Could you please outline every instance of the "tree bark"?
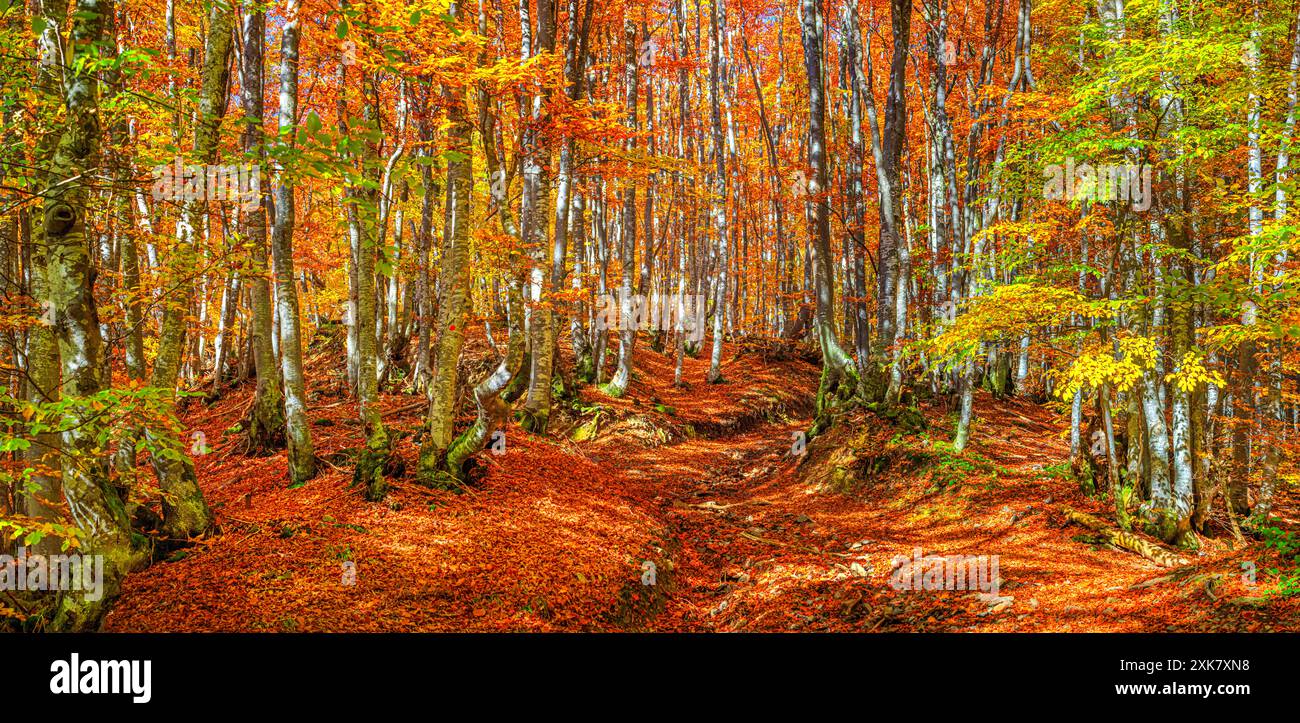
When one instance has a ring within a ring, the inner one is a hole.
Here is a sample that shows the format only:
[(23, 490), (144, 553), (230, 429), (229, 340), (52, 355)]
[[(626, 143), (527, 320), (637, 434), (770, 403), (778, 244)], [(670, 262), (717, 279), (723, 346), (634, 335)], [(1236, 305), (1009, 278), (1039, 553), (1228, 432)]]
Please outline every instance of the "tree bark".
[[(246, 439), (249, 450), (261, 452), (273, 450), (284, 444), (284, 416), (279, 367), (273, 347), (273, 316), (267, 253), (267, 211), (259, 184), (259, 196), (253, 209), (245, 209), (243, 221), (245, 243), (250, 249), (250, 266), (247, 281), (252, 307), (252, 335), (257, 383), (253, 405), (246, 421)], [(251, 2), (245, 9), (243, 26), (242, 73), (241, 92), (245, 121), (242, 143), (246, 161), (253, 163), (259, 174), (264, 158), (263, 46), (265, 31), (265, 9)]]
[[(272, 237), (272, 250), (275, 268), (276, 299), (281, 351), (280, 364), (284, 387), (285, 433), (287, 442), (289, 479), (292, 484), (302, 484), (316, 475), (316, 463), (307, 406), (302, 355), (302, 335), (298, 293), (294, 280), (293, 240), (296, 211), (292, 169), (281, 165), (276, 190), (276, 211)], [(297, 122), (300, 35), (299, 0), (287, 0), (286, 19), (282, 33), (279, 98), (279, 141), (288, 151), (294, 147)]]
[[(183, 203), (178, 229), (178, 241), (170, 268), (175, 285), (175, 297), (165, 310), (151, 382), (151, 386), (175, 392), (190, 324), (188, 317), (194, 294), (193, 270), (196, 266), (196, 236), (202, 224), (200, 201), (188, 200)], [(212, 164), (217, 158), (220, 125), (226, 111), (229, 67), (232, 45), (234, 11), (229, 0), (214, 0), (209, 13), (193, 146), (195, 160), (202, 164)], [(175, 460), (155, 455), (152, 462), (163, 493), (164, 532), (175, 539), (207, 534), (212, 526), (211, 514), (197, 482), (193, 461), (184, 455)], [(148, 430), (147, 434), (156, 439), (170, 434), (164, 430)]]

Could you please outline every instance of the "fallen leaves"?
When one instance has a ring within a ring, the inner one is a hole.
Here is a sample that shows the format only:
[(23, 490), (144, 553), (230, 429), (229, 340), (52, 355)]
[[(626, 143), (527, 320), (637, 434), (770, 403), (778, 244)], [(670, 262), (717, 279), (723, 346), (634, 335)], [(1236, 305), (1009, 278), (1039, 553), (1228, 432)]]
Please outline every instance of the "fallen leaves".
[[(809, 445), (806, 457), (789, 456), (791, 435), (808, 424), (797, 399), (816, 390), (817, 368), (803, 360), (742, 357), (727, 366), (728, 384), (672, 387), (672, 357), (646, 352), (626, 398), (615, 400), (587, 391), (615, 419), (640, 417), (638, 425), (605, 425), (587, 442), (532, 437), (511, 426), (509, 453), (487, 460), (469, 494), (454, 495), (395, 479), (389, 505), (367, 503), (349, 483), (348, 451), (361, 443), (354, 402), (340, 397), (331, 372), (311, 376), (317, 453), (340, 463), (299, 489), (287, 489), (283, 452), (267, 457), (211, 454), (198, 459), (199, 479), (226, 533), (130, 577), (105, 629), (117, 631), (656, 631), (1221, 630), (1295, 629), (1300, 613), (1295, 602), (1266, 599), (1225, 573), (1208, 595), (1187, 595), (1171, 575), (1132, 554), (1081, 545), (1039, 511), (1047, 499), (1085, 505), (1073, 483), (1043, 472), (1067, 456), (1057, 416), (1040, 406), (977, 395), (979, 425), (965, 466), (926, 468), (903, 463), (932, 447), (869, 416), (851, 416)], [(1001, 591), (981, 599), (977, 590), (904, 591), (890, 586), (891, 556), (909, 557), (918, 546), (928, 554), (995, 554), (1001, 557)], [(877, 444), (882, 467), (844, 493), (808, 484), (819, 464), (863, 455)], [(185, 421), (221, 448), (236, 442), (221, 435), (236, 422), (252, 390), (245, 388), (209, 408), (191, 408)], [(418, 430), (424, 405), (402, 394), (381, 399), (386, 424), (398, 431)], [(1230, 572), (1246, 552), (1221, 548), (1190, 569)], [(402, 434), (394, 452), (413, 464), (417, 442)], [(702, 379), (708, 360), (686, 359), (686, 377)], [(667, 430), (668, 442), (643, 443), (644, 428)], [(354, 564), (354, 585), (344, 583), (347, 562)], [(944, 411), (926, 409), (936, 427)], [(828, 447), (853, 454), (821, 454)]]

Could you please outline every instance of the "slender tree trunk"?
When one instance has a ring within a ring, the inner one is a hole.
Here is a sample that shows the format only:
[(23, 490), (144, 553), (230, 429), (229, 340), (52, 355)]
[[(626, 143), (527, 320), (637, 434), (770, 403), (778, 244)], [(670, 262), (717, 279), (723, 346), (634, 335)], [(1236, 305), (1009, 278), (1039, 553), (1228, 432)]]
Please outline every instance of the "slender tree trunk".
[[(189, 325), (187, 318), (194, 295), (193, 270), (196, 266), (196, 236), (201, 224), (201, 207), (199, 201), (187, 200), (182, 207), (178, 231), (178, 240), (171, 265), (176, 291), (174, 299), (165, 311), (151, 383), (155, 387), (171, 391), (176, 389)], [(210, 9), (194, 137), (194, 157), (200, 164), (212, 164), (217, 158), (220, 126), (226, 110), (229, 68), (232, 44), (234, 10), (229, 0), (214, 0)], [(152, 459), (156, 475), (163, 492), (164, 532), (173, 538), (187, 538), (207, 533), (212, 525), (211, 514), (197, 482), (193, 461), (182, 455), (180, 460), (154, 455)], [(149, 430), (148, 434), (156, 439), (169, 433), (163, 430)]]
[(857, 392), (859, 378), (852, 360), (839, 345), (834, 324), (834, 294), (833, 261), (831, 255), (829, 207), (829, 177), (826, 158), (825, 99), (823, 71), (821, 55), (823, 25), (819, 5), (815, 0), (801, 0), (801, 34), (804, 53), (804, 62), (809, 91), (809, 111), (808, 158), (811, 171), (807, 191), (813, 209), (812, 256), (816, 302), (816, 324), (823, 365), (816, 406), (817, 417), (812, 428), (813, 436), (829, 424), (828, 413), (837, 400), (847, 400)]
[[(225, 380), (231, 340), (236, 337), (234, 325), (243, 288), (241, 282), (240, 275), (232, 270), (227, 273), (222, 288), (222, 296), (218, 321), (218, 329), (214, 342), (214, 356), (212, 388), (213, 399), (220, 393), (220, 389)], [(228, 246), (225, 250), (228, 255), (232, 255), (231, 250)]]
[[(623, 191), (622, 227), (619, 237), (619, 256), (621, 276), (619, 306), (619, 343), (618, 364), (614, 377), (605, 388), (606, 393), (616, 398), (625, 394), (630, 382), (633, 363), (633, 349), (637, 327), (634, 308), (637, 304), (633, 297), (634, 258), (636, 245), (636, 189), (634, 183), (626, 182)], [(634, 132), (637, 128), (638, 50), (636, 26), (629, 16), (624, 23), (625, 60), (624, 68), (625, 101), (628, 114), (628, 125)], [(634, 136), (628, 143), (629, 152), (634, 152), (637, 144)]]
[[(897, 345), (905, 331), (898, 323), (899, 317), (905, 318), (905, 308), (899, 309), (899, 303), (906, 304), (906, 294), (900, 294), (900, 249), (903, 225), (902, 213), (901, 165), (907, 113), (905, 94), (906, 67), (910, 38), (911, 0), (890, 0), (893, 45), (884, 115), (883, 133), (879, 126), (871, 93), (866, 94), (879, 191), (880, 240), (878, 248), (877, 299), (877, 364), (885, 365), (889, 347)], [(901, 375), (898, 368), (900, 354), (896, 347), (892, 354), (891, 372), (885, 395), (887, 403), (896, 403), (901, 393)]]
[[(281, 351), (280, 363), (284, 387), (285, 429), (288, 451), (288, 471), (291, 484), (300, 484), (316, 476), (316, 463), (307, 411), (302, 353), (302, 336), (298, 293), (294, 281), (293, 239), (296, 210), (292, 169), (281, 167), (276, 188), (276, 211), (272, 237), (272, 249), (275, 267), (276, 295)], [(297, 120), (299, 67), (298, 60), (300, 32), (299, 0), (288, 0), (281, 44), (279, 103), (279, 124), (280, 143), (292, 149)]]
[[(412, 375), (412, 383), (415, 391), (423, 392), (428, 390), (431, 379), (431, 330), (433, 311), (432, 288), (430, 268), (430, 258), (433, 230), (433, 215), (435, 198), (439, 192), (432, 162), (420, 163), (422, 194), (420, 223), (416, 238), (416, 264), (415, 298), (417, 333), (414, 367)], [(417, 115), (417, 130), (420, 141), (420, 155), (433, 161), (430, 148), (433, 141), (433, 127), (428, 100), (430, 91), (425, 88), (419, 91), (423, 100), (422, 107)], [(485, 135), (491, 134), (491, 129), (485, 129)]]
[(718, 2), (713, 2), (710, 17), (709, 95), (711, 132), (711, 147), (714, 159), (713, 184), (710, 207), (717, 247), (717, 262), (712, 276), (714, 296), (713, 339), (710, 358), (710, 366), (705, 379), (710, 383), (721, 383), (723, 379), (720, 368), (724, 336), (723, 331), (724, 314), (727, 303), (729, 244), (727, 218), (727, 185), (726, 157), (723, 142), (720, 101), (720, 66), (722, 50), (719, 29), (720, 20)]
[[(384, 426), (378, 404), (378, 364), (379, 342), (377, 332), (376, 262), (380, 241), (378, 211), (381, 182), (379, 165), (381, 156), (377, 141), (367, 142), (366, 155), (359, 161), (359, 171), (367, 182), (363, 188), (353, 189), (350, 208), (354, 221), (356, 243), (355, 266), (356, 313), (354, 323), (357, 342), (358, 364), (357, 394), (359, 414), (367, 429), (367, 442), (360, 454), (354, 472), (354, 484), (364, 485), (366, 499), (378, 502), (386, 496), (388, 487), (385, 471), (391, 452), (391, 440)], [(361, 91), (363, 95), (363, 122), (367, 130), (377, 133), (379, 126), (379, 85), (376, 71), (364, 68), (361, 72)]]
[[(243, 207), (244, 242), (251, 250), (248, 286), (252, 308), (251, 330), (257, 381), (255, 396), (246, 424), (247, 443), (249, 450), (266, 451), (283, 446), (285, 423), (279, 366), (273, 347), (274, 326), (267, 252), (267, 212), (259, 183), (255, 208)], [(245, 8), (243, 27), (243, 54), (241, 91), (245, 121), (243, 141), (246, 162), (251, 162), (260, 174), (264, 153), (263, 45), (265, 32), (265, 9), (254, 3)]]

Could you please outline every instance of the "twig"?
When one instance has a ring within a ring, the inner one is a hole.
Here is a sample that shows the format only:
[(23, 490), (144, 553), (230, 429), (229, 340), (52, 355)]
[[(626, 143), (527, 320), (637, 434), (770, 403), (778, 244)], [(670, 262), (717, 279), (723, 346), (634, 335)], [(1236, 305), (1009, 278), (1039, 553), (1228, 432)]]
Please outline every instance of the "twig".
[(790, 548), (815, 554), (822, 554), (849, 558), (854, 556), (849, 554), (818, 550), (814, 548), (792, 544), (760, 537), (747, 532), (741, 532), (740, 536), (750, 540), (762, 543)]
[(678, 501), (674, 501), (674, 506), (680, 508), (697, 508), (712, 511), (716, 511), (721, 512), (734, 507), (745, 505), (770, 505), (774, 503), (766, 500), (743, 501), (722, 505), (711, 500), (703, 503), (691, 504), (685, 503)]

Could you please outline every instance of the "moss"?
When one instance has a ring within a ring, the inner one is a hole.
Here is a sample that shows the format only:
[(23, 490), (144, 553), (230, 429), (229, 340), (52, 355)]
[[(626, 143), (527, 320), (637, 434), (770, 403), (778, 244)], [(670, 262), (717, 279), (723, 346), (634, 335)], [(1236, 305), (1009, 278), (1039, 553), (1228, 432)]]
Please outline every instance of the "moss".
[(595, 362), (589, 352), (587, 352), (578, 357), (575, 363), (574, 371), (575, 379), (581, 383), (590, 384), (595, 381)]
[(828, 484), (833, 491), (842, 494), (847, 494), (851, 493), (856, 485), (857, 477), (850, 468), (839, 466), (832, 466), (828, 480)]
[(928, 427), (928, 423), (921, 411), (915, 407), (877, 404), (870, 404), (869, 407), (879, 416), (892, 422), (898, 427), (907, 432), (918, 433), (925, 431)]
[(524, 430), (532, 434), (545, 435), (547, 430), (549, 418), (549, 412), (545, 409), (538, 409), (534, 410), (526, 409), (522, 409), (518, 415), (519, 423)]
[(155, 464), (159, 479), (169, 481), (163, 487), (162, 503), (164, 520), (163, 529), (164, 534), (176, 540), (207, 535), (212, 528), (212, 516), (198, 484), (192, 460), (188, 458), (177, 459), (160, 457)]
[(501, 394), (501, 398), (508, 403), (512, 403), (520, 398), (527, 390), (528, 374), (515, 374), (506, 388)]
[(1131, 531), (1132, 527), (1132, 521), (1128, 511), (1129, 506), (1133, 498), (1134, 492), (1134, 487), (1130, 484), (1124, 484), (1120, 489), (1115, 501), (1116, 519), (1117, 523), (1122, 530), (1127, 531)]
[(566, 401), (572, 398), (576, 395), (577, 390), (566, 384), (563, 374), (555, 373), (552, 379), (551, 386), (552, 404), (556, 401)]
[(369, 419), (370, 433), (365, 446), (358, 457), (354, 472), (353, 485), (364, 485), (366, 499), (370, 501), (378, 501), (383, 499), (387, 493), (388, 486), (384, 475), (391, 453), (391, 440), (380, 419), (377, 411), (371, 410), (368, 415)]
[(1174, 542), (1178, 536), (1179, 526), (1177, 517), (1171, 510), (1155, 510), (1144, 526), (1147, 533), (1166, 542)]
[(428, 486), (437, 489), (459, 493), (464, 490), (465, 484), (453, 473), (445, 469), (440, 468), (421, 479)]

